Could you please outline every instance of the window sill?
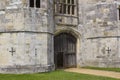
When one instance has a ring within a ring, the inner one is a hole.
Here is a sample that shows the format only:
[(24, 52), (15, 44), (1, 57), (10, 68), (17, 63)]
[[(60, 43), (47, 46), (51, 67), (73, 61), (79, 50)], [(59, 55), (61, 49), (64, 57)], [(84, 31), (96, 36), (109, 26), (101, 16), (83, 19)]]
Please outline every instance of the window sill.
[(55, 16), (60, 16), (71, 17), (77, 18), (79, 17), (75, 15), (71, 15), (63, 14), (55, 14)]
[(29, 7), (24, 7), (24, 9), (30, 9), (41, 10), (47, 10), (45, 8), (41, 8)]

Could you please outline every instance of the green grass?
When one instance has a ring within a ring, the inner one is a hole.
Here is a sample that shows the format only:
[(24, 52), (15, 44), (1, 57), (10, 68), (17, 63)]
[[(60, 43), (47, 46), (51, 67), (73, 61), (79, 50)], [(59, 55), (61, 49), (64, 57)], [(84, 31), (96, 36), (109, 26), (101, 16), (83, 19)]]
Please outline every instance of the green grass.
[(120, 72), (120, 68), (106, 68), (94, 67), (84, 67), (82, 68), (91, 69), (100, 70), (109, 71)]
[(32, 74), (22, 74), (18, 75), (12, 74), (0, 74), (0, 80), (120, 80), (120, 79), (117, 79), (105, 77), (96, 76), (83, 74), (76, 73), (72, 73), (59, 70), (57, 71), (46, 73)]

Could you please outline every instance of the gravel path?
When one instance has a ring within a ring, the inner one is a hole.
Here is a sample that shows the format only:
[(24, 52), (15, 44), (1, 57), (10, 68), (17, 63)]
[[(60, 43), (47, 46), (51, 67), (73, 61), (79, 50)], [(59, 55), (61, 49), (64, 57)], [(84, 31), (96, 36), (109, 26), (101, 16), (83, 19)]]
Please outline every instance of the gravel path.
[(95, 70), (88, 69), (76, 68), (68, 68), (70, 69), (65, 69), (65, 71), (69, 72), (73, 72), (87, 74), (99, 76), (102, 76), (107, 77), (116, 78), (120, 79), (120, 73), (118, 72), (107, 71)]

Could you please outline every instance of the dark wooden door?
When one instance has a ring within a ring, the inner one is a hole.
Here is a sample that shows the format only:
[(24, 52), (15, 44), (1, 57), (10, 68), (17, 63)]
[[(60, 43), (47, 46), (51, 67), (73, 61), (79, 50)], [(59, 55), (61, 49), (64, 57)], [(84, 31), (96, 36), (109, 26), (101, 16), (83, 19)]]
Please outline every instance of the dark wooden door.
[(58, 53), (57, 56), (57, 66), (58, 68), (62, 68), (63, 66), (63, 53), (61, 52), (62, 53)]
[(61, 68), (72, 67), (76, 67), (76, 39), (73, 35), (66, 33), (62, 33), (60, 34), (56, 36), (55, 35), (54, 41), (54, 45), (55, 59), (55, 63), (57, 68)]

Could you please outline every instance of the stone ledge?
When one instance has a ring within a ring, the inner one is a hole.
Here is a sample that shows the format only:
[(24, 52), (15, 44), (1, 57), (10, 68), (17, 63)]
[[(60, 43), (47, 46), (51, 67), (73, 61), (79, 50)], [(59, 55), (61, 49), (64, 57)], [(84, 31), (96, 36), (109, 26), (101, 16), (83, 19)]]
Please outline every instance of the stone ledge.
[(49, 72), (54, 70), (55, 69), (54, 65), (26, 65), (22, 66), (20, 65), (17, 65), (13, 66), (9, 66), (5, 68), (0, 68), (0, 73), (11, 74), (25, 74), (34, 73), (45, 72)]

